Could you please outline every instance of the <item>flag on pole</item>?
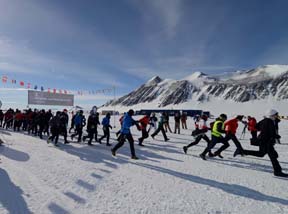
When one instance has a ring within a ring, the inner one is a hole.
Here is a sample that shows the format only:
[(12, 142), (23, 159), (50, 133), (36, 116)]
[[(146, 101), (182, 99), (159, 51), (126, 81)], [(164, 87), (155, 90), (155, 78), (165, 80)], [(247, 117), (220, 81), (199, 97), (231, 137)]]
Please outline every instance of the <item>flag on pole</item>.
[(42, 85), (41, 87), (41, 91), (43, 92), (44, 91), (44, 87)]
[(37, 90), (38, 88), (38, 86), (36, 84), (34, 87), (34, 90)]
[(27, 83), (27, 88), (30, 89), (31, 87), (31, 83)]
[(20, 83), (20, 86), (24, 86), (25, 85), (24, 81), (20, 81), (19, 85)]
[(11, 82), (12, 84), (16, 84), (16, 80), (14, 79), (12, 79)]
[(54, 95), (56, 93), (56, 89), (54, 87), (53, 91)]

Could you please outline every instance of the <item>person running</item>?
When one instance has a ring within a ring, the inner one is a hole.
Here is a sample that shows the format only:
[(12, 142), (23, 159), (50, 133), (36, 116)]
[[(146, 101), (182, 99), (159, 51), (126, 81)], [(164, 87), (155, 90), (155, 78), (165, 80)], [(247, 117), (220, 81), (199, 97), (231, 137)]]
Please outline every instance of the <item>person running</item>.
[[(183, 147), (183, 150), (186, 155), (187, 153), (188, 148), (198, 144), (201, 140), (202, 139), (204, 139), (207, 143), (207, 147), (211, 142), (207, 135), (205, 134), (208, 132), (209, 128), (207, 125), (207, 121), (208, 119), (207, 115), (202, 115), (200, 120), (196, 127), (195, 125), (195, 130), (193, 132), (194, 138), (195, 136), (195, 141), (186, 146)], [(210, 157), (214, 155), (210, 152), (212, 151), (208, 151)]]
[[(61, 125), (60, 132), (63, 135), (64, 139), (64, 143), (67, 144), (70, 142), (67, 139), (67, 130), (69, 119), (68, 113), (67, 109), (63, 109), (63, 110), (60, 116)], [(85, 117), (84, 118), (85, 120)], [(80, 138), (81, 140), (81, 137)]]
[[(221, 143), (225, 144), (218, 150), (217, 156), (220, 156), (218, 157), (223, 158), (221, 155), (221, 151), (229, 147), (229, 143), (226, 140), (226, 139), (221, 135), (225, 133), (224, 124), (224, 123), (227, 119), (227, 115), (225, 114), (220, 114), (220, 115), (215, 121), (212, 125), (211, 136), (211, 141), (205, 149), (200, 155), (200, 157), (204, 160), (206, 160), (206, 155), (217, 143)], [(215, 156), (215, 154), (212, 155)]]
[(115, 146), (115, 147), (111, 149), (112, 155), (115, 156), (116, 156), (116, 154), (117, 150), (123, 146), (126, 139), (127, 139), (130, 145), (131, 157), (131, 159), (136, 159), (134, 160), (140, 159), (136, 156), (135, 151), (134, 144), (134, 140), (132, 135), (130, 129), (131, 126), (136, 125), (138, 130), (140, 130), (140, 128), (137, 121), (136, 121), (131, 117), (134, 115), (134, 111), (131, 109), (126, 113), (124, 114), (123, 123), (121, 130), (120, 136), (118, 138), (118, 142)]
[(87, 136), (83, 136), (83, 142), (85, 142), (86, 138), (89, 138), (88, 145), (92, 145), (92, 141), (95, 134), (95, 141), (98, 142), (97, 135), (98, 134), (97, 130), (97, 126), (100, 125), (99, 118), (99, 113), (95, 111), (91, 111), (89, 117), (88, 116), (87, 129), (88, 134)]
[(158, 120), (155, 114), (155, 112), (152, 112), (150, 116), (150, 120), (149, 123), (150, 121), (150, 126), (148, 130), (148, 134), (149, 132), (153, 126), (154, 132), (157, 128), (157, 122)]
[(57, 146), (58, 142), (58, 140), (60, 132), (61, 122), (60, 118), (61, 112), (59, 111), (57, 111), (55, 116), (53, 117), (52, 118), (49, 122), (50, 129), (51, 135), (47, 140), (48, 145), (50, 142), (54, 142), (55, 146)]
[(121, 132), (122, 125), (124, 116), (123, 114), (119, 119), (120, 127), (121, 127), (116, 133), (116, 137), (118, 137)]
[(165, 115), (166, 115), (164, 111), (160, 117), (159, 124), (158, 122), (158, 127), (155, 131), (151, 136), (154, 140), (154, 137), (161, 131), (164, 138), (164, 141), (168, 141), (170, 139), (168, 138), (167, 137), (165, 131), (163, 126), (164, 126), (165, 119)]
[(248, 121), (247, 125), (248, 127), (248, 131), (250, 131), (252, 138), (250, 139), (250, 143), (251, 145), (255, 145), (259, 144), (257, 142), (257, 131), (256, 126), (257, 122), (255, 118), (250, 116), (248, 116)]
[(149, 136), (147, 129), (147, 125), (151, 123), (149, 122), (150, 120), (149, 115), (146, 115), (139, 120), (140, 126), (140, 128), (142, 132), (142, 137), (138, 139), (139, 143), (139, 146), (144, 146), (143, 143), (144, 139), (148, 138)]
[(45, 114), (45, 124), (44, 133), (46, 133), (48, 137), (50, 135), (49, 128), (49, 123), (50, 119), (54, 116), (53, 115), (51, 111), (51, 109), (49, 109)]
[[(235, 153), (243, 155), (243, 149), (240, 142), (239, 141), (236, 136), (236, 132), (238, 127), (238, 123), (239, 121), (242, 122), (244, 116), (242, 115), (238, 115), (237, 117), (227, 121), (224, 124), (225, 129), (226, 133), (226, 134), (225, 138), (227, 142), (231, 139), (237, 148), (236, 151), (235, 151), (233, 156), (235, 157)], [(221, 153), (222, 149), (221, 151), (217, 151), (213, 154), (217, 156), (218, 153)], [(220, 150), (222, 148), (218, 149)]]
[[(274, 121), (275, 126), (276, 130), (276, 134), (279, 135), (279, 124), (281, 121), (280, 116), (279, 118), (278, 112)], [(281, 144), (280, 139), (276, 139), (276, 143)]]
[(0, 108), (0, 127), (2, 127), (4, 116), (4, 114), (2, 110)]
[(84, 115), (83, 114), (83, 110), (79, 110), (79, 111), (76, 116), (74, 120), (74, 123), (76, 127), (76, 133), (75, 133), (71, 135), (71, 137), (72, 141), (74, 137), (78, 135), (78, 140), (76, 141), (80, 143), (81, 141), (82, 136), (83, 128), (86, 124), (86, 119)]
[(270, 159), (274, 170), (274, 174), (275, 176), (284, 177), (288, 177), (288, 174), (282, 172), (282, 169), (277, 158), (278, 158), (278, 154), (274, 147), (276, 140), (280, 138), (281, 137), (277, 134), (275, 125), (275, 121), (277, 117), (278, 111), (274, 109), (272, 109), (266, 112), (266, 118), (265, 118), (256, 124), (256, 127), (259, 132), (260, 130), (259, 139), (260, 143), (259, 147), (259, 151), (246, 150), (244, 149), (243, 151), (244, 155), (249, 155), (259, 157), (264, 157), (267, 153)]
[(106, 136), (106, 146), (111, 146), (110, 142), (109, 144), (110, 134), (110, 129), (112, 129), (112, 125), (111, 127), (110, 122), (111, 114), (109, 113), (108, 112), (104, 118), (103, 118), (102, 122), (104, 135), (99, 139), (99, 143), (101, 144), (102, 138), (103, 140)]
[(71, 132), (73, 128), (73, 131), (75, 131), (75, 126), (74, 121), (77, 114), (78, 113), (74, 114), (73, 110), (72, 112), (71, 125), (69, 131), (69, 135)]

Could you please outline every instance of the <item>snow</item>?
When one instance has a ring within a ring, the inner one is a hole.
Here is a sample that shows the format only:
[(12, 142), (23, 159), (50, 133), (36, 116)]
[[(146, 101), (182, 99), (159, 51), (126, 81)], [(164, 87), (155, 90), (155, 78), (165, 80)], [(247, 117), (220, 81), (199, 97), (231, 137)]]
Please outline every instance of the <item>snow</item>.
[(149, 80), (147, 82), (145, 85), (147, 86), (156, 85), (162, 81), (162, 80), (159, 76), (155, 76), (153, 77)]
[(235, 74), (231, 77), (228, 79), (237, 80), (241, 80), (251, 78), (256, 78), (256, 79), (260, 78), (264, 79), (265, 78), (276, 78), (288, 72), (288, 65), (265, 65), (252, 70), (239, 72), (235, 72)]
[[(144, 141), (145, 147), (140, 147), (135, 143), (136, 153), (140, 160), (131, 160), (128, 142), (119, 150), (116, 157), (111, 156), (110, 148), (99, 144), (90, 147), (83, 143), (62, 144), (64, 139), (60, 138), (60, 145), (58, 149), (44, 140), (22, 133), (16, 133), (0, 129), (0, 136), (6, 143), (0, 147), (0, 181), (1, 185), (0, 198), (0, 213), (24, 214), (31, 213), (83, 213), (87, 214), (91, 213), (172, 213), (252, 213), (288, 213), (288, 189), (287, 180), (272, 177), (272, 168), (269, 158), (241, 157), (232, 158), (235, 147), (231, 141), (231, 146), (223, 153), (225, 159), (210, 158), (205, 162), (197, 156), (205, 149), (206, 142), (201, 141), (198, 145), (189, 149), (187, 155), (183, 154), (182, 148), (194, 139), (190, 136), (194, 122), (189, 117), (188, 124), (188, 130), (181, 130), (181, 135), (168, 133), (170, 141), (164, 142), (160, 133), (155, 139), (149, 138)], [(284, 120), (280, 123), (280, 133), (282, 137), (282, 144), (277, 144), (276, 149), (279, 154), (279, 160), (284, 171), (288, 172), (288, 149), (287, 145), (288, 135), (288, 121)], [(246, 133), (245, 138), (240, 140), (244, 148), (256, 150), (258, 148), (249, 145), (250, 134)], [(132, 130), (135, 140), (141, 135), (134, 127)], [(111, 143), (115, 144), (115, 133), (119, 127), (113, 129)], [(238, 130), (238, 137), (240, 137), (243, 127), (241, 124)], [(173, 118), (169, 118), (172, 130), (174, 127)], [(98, 128), (99, 134), (102, 135), (102, 130)], [(263, 117), (259, 116), (258, 120)]]

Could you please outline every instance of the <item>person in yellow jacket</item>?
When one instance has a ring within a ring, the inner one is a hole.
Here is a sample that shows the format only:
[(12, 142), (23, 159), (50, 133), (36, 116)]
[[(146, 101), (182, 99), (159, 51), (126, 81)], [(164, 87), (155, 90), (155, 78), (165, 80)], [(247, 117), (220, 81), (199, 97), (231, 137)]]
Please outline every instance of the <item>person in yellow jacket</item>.
[(217, 143), (221, 143), (225, 144), (219, 149), (218, 150), (216, 155), (216, 153), (212, 156), (220, 156), (218, 157), (223, 158), (221, 155), (221, 151), (222, 151), (229, 147), (229, 145), (227, 141), (222, 135), (223, 134), (225, 134), (224, 122), (227, 120), (227, 115), (225, 114), (221, 114), (215, 121), (212, 127), (211, 132), (211, 141), (205, 149), (200, 155), (200, 157), (204, 160), (206, 160), (206, 154), (211, 151), (211, 150)]

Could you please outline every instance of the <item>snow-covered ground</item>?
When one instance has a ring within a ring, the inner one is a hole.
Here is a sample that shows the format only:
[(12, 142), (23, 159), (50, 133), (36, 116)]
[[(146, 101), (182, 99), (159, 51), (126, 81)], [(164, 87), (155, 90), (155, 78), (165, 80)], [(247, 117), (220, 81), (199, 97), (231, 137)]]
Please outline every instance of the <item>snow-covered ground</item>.
[[(181, 130), (181, 135), (168, 133), (169, 142), (164, 142), (160, 133), (154, 140), (150, 138), (144, 141), (145, 147), (141, 147), (136, 144), (136, 153), (140, 160), (131, 160), (128, 143), (119, 150), (116, 157), (111, 156), (110, 148), (99, 144), (90, 147), (83, 143), (62, 144), (64, 139), (60, 138), (60, 148), (55, 147), (44, 140), (22, 133), (0, 130), (0, 134), (5, 143), (0, 149), (1, 162), (0, 167), (0, 213), (24, 214), (31, 213), (41, 214), (50, 213), (75, 213), (88, 214), (109, 213), (113, 214), (120, 213), (126, 214), (145, 213), (218, 213), (268, 213), (288, 213), (288, 189), (287, 180), (273, 177), (271, 164), (269, 158), (241, 157), (232, 158), (235, 146), (232, 142), (230, 147), (223, 153), (224, 159), (210, 158), (205, 162), (197, 156), (204, 150), (206, 143), (202, 141), (196, 146), (191, 148), (185, 156), (181, 147), (191, 142), (192, 120), (189, 119), (188, 124), (189, 130)], [(280, 132), (282, 136), (282, 144), (277, 144), (276, 149), (279, 153), (279, 160), (284, 170), (288, 173), (288, 121), (283, 120), (280, 124)], [(249, 145), (250, 134), (246, 133), (245, 138), (241, 140), (243, 147), (256, 150), (258, 148)], [(115, 133), (119, 128), (113, 128), (111, 141), (115, 146)], [(133, 129), (135, 140), (139, 137), (140, 133)], [(240, 137), (242, 130), (241, 125), (238, 131)], [(171, 127), (175, 128), (170, 118)], [(102, 129), (98, 131), (102, 134)]]

